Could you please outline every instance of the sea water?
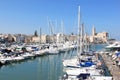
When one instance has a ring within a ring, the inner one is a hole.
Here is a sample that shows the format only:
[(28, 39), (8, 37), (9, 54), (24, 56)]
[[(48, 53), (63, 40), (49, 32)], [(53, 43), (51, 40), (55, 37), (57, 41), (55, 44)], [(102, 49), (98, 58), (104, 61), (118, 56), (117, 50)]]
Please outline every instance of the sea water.
[[(32, 59), (26, 60), (22, 62), (13, 63), (8, 65), (1, 66), (0, 69), (0, 80), (59, 80), (60, 77), (64, 75), (63, 69), (63, 65), (62, 62), (64, 59), (68, 59), (74, 56), (76, 56), (77, 51), (75, 50), (77, 49), (74, 49), (67, 52), (63, 53), (60, 53), (56, 55), (46, 55), (42, 56)], [(103, 47), (104, 49), (104, 45), (95, 45), (95, 49), (98, 50), (102, 49)]]

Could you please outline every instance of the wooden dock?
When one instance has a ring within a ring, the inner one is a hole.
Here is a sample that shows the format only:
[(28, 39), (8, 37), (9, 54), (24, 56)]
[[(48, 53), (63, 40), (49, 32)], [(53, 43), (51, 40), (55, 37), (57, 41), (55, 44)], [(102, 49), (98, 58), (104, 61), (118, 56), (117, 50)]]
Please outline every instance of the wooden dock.
[(114, 63), (115, 62), (111, 60), (113, 59), (109, 56), (105, 54), (99, 54), (102, 56), (105, 63), (108, 68), (108, 69), (110, 72), (113, 78), (113, 80), (120, 80), (120, 68)]

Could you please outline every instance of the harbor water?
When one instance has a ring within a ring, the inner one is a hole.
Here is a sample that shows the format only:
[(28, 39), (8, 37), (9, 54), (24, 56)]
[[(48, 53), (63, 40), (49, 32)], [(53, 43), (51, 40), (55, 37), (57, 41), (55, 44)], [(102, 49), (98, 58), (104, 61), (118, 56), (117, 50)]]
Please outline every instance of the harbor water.
[[(56, 55), (46, 55), (34, 58), (35, 59), (31, 59), (21, 62), (14, 63), (6, 65), (0, 67), (0, 80), (59, 80), (62, 75), (63, 77), (64, 72), (63, 71), (63, 66), (62, 62), (65, 58), (66, 59), (70, 58), (76, 55), (77, 51), (74, 49), (67, 52), (63, 53), (60, 53)], [(104, 48), (104, 45), (96, 45), (95, 48), (96, 50), (100, 50), (100, 49)]]

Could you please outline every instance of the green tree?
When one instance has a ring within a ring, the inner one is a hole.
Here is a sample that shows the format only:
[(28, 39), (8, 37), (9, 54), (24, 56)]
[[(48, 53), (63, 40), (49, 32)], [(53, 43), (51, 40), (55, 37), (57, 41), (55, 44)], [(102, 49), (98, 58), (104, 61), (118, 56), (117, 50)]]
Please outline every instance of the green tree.
[(37, 29), (36, 31), (35, 29), (34, 36), (38, 37)]
[(74, 35), (73, 31), (71, 34), (72, 35)]

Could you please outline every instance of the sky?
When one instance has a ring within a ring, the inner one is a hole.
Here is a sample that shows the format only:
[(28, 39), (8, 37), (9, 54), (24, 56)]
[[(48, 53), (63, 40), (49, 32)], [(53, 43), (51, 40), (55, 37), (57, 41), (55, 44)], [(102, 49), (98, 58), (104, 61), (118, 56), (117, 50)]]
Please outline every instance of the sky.
[(78, 6), (80, 6), (81, 12), (81, 24), (84, 23), (85, 31), (89, 34), (91, 34), (92, 29), (93, 25), (95, 26), (96, 30), (96, 32), (101, 32), (105, 31), (108, 32), (111, 38), (120, 39), (120, 0), (0, 0), (0, 33), (9, 33), (14, 34), (18, 33), (29, 34), (34, 34), (34, 33), (36, 29), (39, 33), (40, 26), (42, 30), (42, 33), (47, 34), (49, 34), (49, 21), (54, 27), (54, 28), (53, 32), (55, 33), (62, 32), (61, 23), (62, 21), (63, 23), (63, 32), (67, 34), (74, 33), (76, 34), (77, 32), (77, 22), (78, 10)]

